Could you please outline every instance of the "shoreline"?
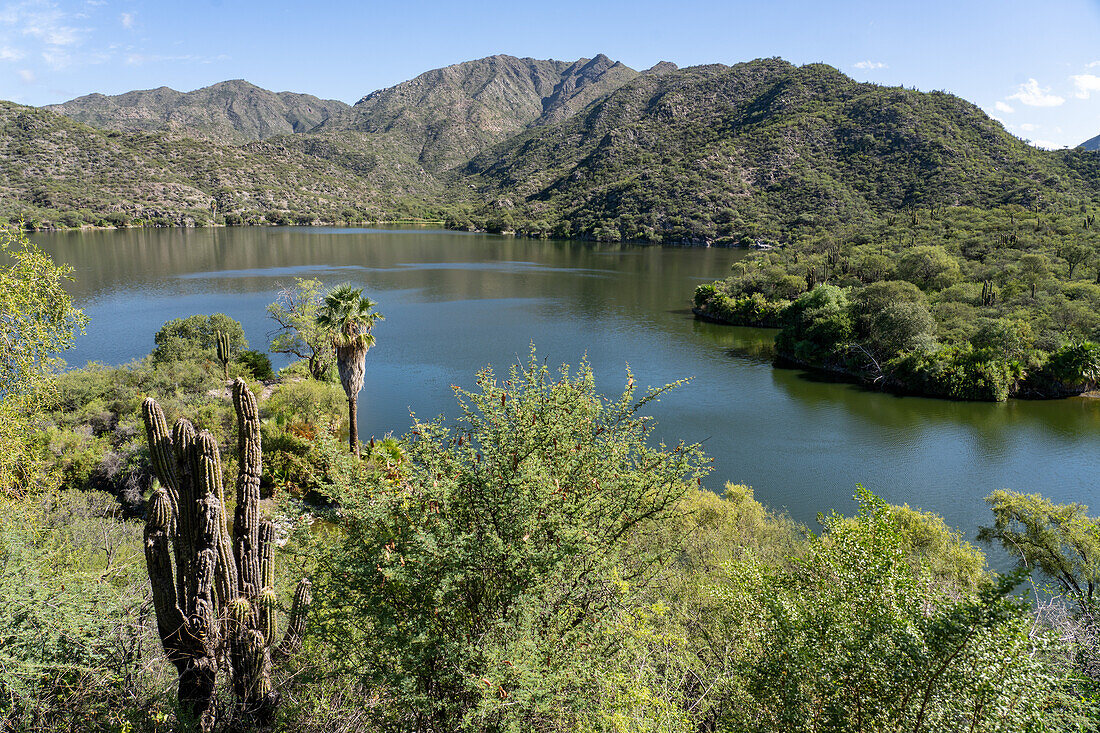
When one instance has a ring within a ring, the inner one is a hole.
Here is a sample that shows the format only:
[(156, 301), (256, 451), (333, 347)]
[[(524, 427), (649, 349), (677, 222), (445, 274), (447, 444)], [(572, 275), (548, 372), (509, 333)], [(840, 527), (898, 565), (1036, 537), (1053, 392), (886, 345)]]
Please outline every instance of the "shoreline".
[[(797, 369), (816, 375), (828, 377), (831, 381), (858, 385), (868, 390), (899, 396), (919, 397), (942, 400), (949, 402), (976, 402), (997, 403), (1001, 401), (982, 399), (962, 399), (934, 392), (922, 391), (888, 375), (872, 378), (865, 372), (856, 371), (839, 366), (814, 364), (777, 350), (772, 364), (773, 368)], [(1038, 401), (1050, 401), (1075, 398), (1100, 399), (1100, 389), (1079, 391), (1063, 390), (1055, 395), (1033, 391), (1022, 391), (1011, 395), (1005, 400)], [(770, 325), (760, 325), (744, 322), (733, 322), (707, 313), (701, 309), (693, 306), (692, 311), (697, 320), (725, 326), (775, 329)]]

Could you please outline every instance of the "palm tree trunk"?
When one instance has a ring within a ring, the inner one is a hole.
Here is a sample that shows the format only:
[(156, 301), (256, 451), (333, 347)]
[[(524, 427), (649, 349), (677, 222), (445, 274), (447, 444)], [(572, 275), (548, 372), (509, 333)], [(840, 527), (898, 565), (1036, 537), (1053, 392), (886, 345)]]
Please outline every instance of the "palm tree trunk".
[(357, 418), (357, 398), (349, 395), (348, 401), (349, 415), (349, 447), (356, 457), (360, 458), (360, 448), (358, 439)]

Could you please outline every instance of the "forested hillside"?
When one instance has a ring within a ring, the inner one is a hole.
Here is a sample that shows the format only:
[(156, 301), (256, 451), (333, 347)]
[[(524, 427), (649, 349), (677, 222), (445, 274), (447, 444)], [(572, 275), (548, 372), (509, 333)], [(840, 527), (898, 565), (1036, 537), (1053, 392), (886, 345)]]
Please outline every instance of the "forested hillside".
[[(1013, 136), (975, 106), (953, 95), (858, 83), (826, 64), (795, 66), (778, 58), (680, 69), (666, 62), (640, 73), (600, 55), (570, 63), (496, 56), (439, 69), (367, 96), (351, 107), (302, 95), (274, 94), (241, 82), (227, 82), (185, 94), (165, 89), (108, 97), (94, 95), (52, 108), (97, 126), (128, 131), (98, 133), (42, 111), (6, 105), (0, 172), (7, 190), (0, 215), (27, 218), (45, 227), (104, 222), (105, 213), (118, 212), (133, 220), (181, 223), (211, 221), (237, 223), (340, 221), (416, 216), (446, 219), (454, 227), (585, 238), (740, 245), (790, 241), (806, 229), (831, 230), (917, 208), (1016, 206), (1025, 211), (1070, 213), (1089, 206), (1100, 190), (1100, 163), (1088, 151), (1039, 151)], [(66, 193), (72, 180), (62, 148), (90, 166), (81, 187)]]
[(847, 225), (911, 207), (975, 206), (987, 208), (1013, 204), (1029, 209), (1074, 208), (1097, 195), (1097, 166), (1077, 152), (1049, 153), (1028, 146), (967, 101), (942, 92), (925, 93), (855, 82), (831, 67), (819, 64), (797, 67), (777, 58), (730, 66), (713, 65), (639, 77), (567, 122), (522, 134), (475, 158), (463, 172), (481, 193), (504, 206), (518, 226), (550, 227), (560, 234), (608, 239), (685, 240), (749, 245), (758, 239), (787, 240), (804, 225)]

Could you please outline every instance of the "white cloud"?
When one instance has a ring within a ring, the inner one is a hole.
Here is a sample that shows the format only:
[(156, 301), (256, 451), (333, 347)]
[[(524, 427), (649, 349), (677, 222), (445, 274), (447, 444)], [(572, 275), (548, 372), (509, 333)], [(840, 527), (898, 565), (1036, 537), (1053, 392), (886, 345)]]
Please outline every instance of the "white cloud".
[(1087, 64), (1086, 68), (1091, 68), (1100, 67), (1100, 60)]
[(228, 60), (230, 57), (225, 54), (220, 54), (216, 56), (203, 56), (190, 54), (182, 55), (171, 55), (149, 54), (131, 53), (126, 56), (125, 61), (126, 65), (139, 66), (146, 64), (169, 62), (185, 62), (205, 64)]
[(42, 52), (41, 55), (46, 64), (52, 69), (57, 70), (63, 69), (69, 66), (72, 62), (72, 58), (69, 53), (59, 48), (51, 48)]
[(855, 68), (867, 70), (888, 68), (887, 64), (878, 61), (864, 60), (854, 64)]
[(1025, 83), (1020, 85), (1019, 89), (1014, 95), (1009, 95), (1006, 99), (1015, 99), (1028, 106), (1047, 107), (1059, 106), (1066, 102), (1064, 98), (1050, 93), (1050, 87), (1040, 87), (1038, 81), (1032, 78)]
[(22, 59), (25, 55), (21, 50), (5, 46), (0, 47), (0, 61), (16, 61)]
[(1071, 77), (1076, 88), (1075, 97), (1082, 99), (1088, 99), (1091, 92), (1100, 92), (1100, 77), (1092, 74), (1083, 74), (1081, 75), (1075, 75)]
[(1054, 142), (1045, 140), (1034, 140), (1029, 143), (1035, 147), (1050, 150), (1058, 149), (1064, 146)]
[(74, 27), (64, 24), (64, 15), (53, 8), (41, 11), (28, 13), (22, 17), (21, 34), (37, 38), (49, 45), (58, 46), (67, 46), (77, 44), (82, 31)]
[(1023, 123), (1019, 125), (1020, 129), (1027, 132), (1036, 131), (1039, 127), (1039, 125), (1031, 123)]
[(33, 71), (26, 69), (22, 69), (17, 72), (23, 82), (27, 83), (31, 83), (35, 81), (35, 75)]
[(134, 19), (133, 15), (129, 13), (122, 13), (120, 16), (120, 21), (123, 27), (129, 29), (133, 27)]
[(1015, 112), (1014, 108), (1002, 101), (997, 101), (994, 106), (996, 110), (1000, 112), (1010, 114)]

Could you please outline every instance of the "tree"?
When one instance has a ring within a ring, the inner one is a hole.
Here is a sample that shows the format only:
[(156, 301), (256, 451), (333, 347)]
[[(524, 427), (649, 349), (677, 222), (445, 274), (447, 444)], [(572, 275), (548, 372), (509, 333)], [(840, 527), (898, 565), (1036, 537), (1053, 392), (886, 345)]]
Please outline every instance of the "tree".
[(930, 350), (934, 342), (935, 323), (928, 308), (925, 296), (914, 284), (904, 281), (887, 281), (872, 284), (856, 291), (851, 297), (851, 312), (856, 338), (876, 362), (880, 365), (905, 351)]
[(325, 296), (318, 312), (316, 322), (319, 328), (328, 335), (335, 350), (340, 379), (348, 399), (349, 429), (349, 447), (358, 458), (360, 454), (358, 438), (357, 413), (357, 397), (362, 388), (365, 368), (365, 357), (368, 350), (375, 345), (375, 338), (372, 332), (376, 320), (385, 320), (383, 315), (372, 310), (377, 304), (362, 295), (362, 288), (354, 288), (349, 283), (337, 287)]
[(555, 375), (532, 354), (527, 364), (513, 366), (502, 385), (489, 368), (479, 372), (476, 392), (457, 390), (462, 413), (455, 427), (417, 422), (406, 440), (406, 459), (391, 477), (364, 489), (358, 483), (330, 493), (340, 501), (339, 537), (321, 556), (323, 596), (345, 600), (322, 620), (335, 657), (373, 688), (384, 689), (401, 717), (393, 729), (423, 731), (458, 730), (477, 713), (476, 730), (563, 730), (562, 713), (591, 706), (595, 672), (618, 636), (613, 628), (627, 604), (628, 588), (645, 583), (668, 545), (643, 541), (674, 513), (676, 502), (710, 470), (699, 445), (654, 446), (649, 439), (653, 425), (638, 411), (674, 385), (646, 391), (638, 400), (631, 377), (619, 398), (598, 396), (592, 371), (585, 363), (574, 374), (566, 365)]
[(1021, 256), (1018, 265), (1021, 277), (1025, 283), (1029, 285), (1031, 297), (1035, 298), (1037, 285), (1047, 277), (1050, 271), (1049, 262), (1046, 256), (1040, 253), (1029, 253)]
[(1093, 257), (1093, 251), (1091, 247), (1078, 243), (1072, 243), (1063, 248), (1062, 253), (1062, 258), (1066, 261), (1068, 270), (1068, 279), (1073, 280), (1075, 269), (1082, 264), (1086, 264)]
[(153, 361), (159, 363), (185, 360), (214, 361), (217, 357), (217, 349), (219, 333), (226, 334), (231, 352), (239, 352), (247, 349), (248, 343), (240, 322), (222, 313), (215, 313), (211, 315), (195, 315), (166, 322), (154, 337), (155, 347), (152, 353)]
[(71, 268), (57, 264), (19, 233), (6, 230), (0, 233), (0, 257), (8, 264), (0, 270), (0, 491), (11, 492), (29, 479), (27, 443), (32, 433), (30, 422), (31, 413), (40, 402), (41, 392), (61, 363), (57, 353), (72, 347), (75, 332), (83, 333), (86, 317), (74, 307), (62, 284), (70, 278)]
[(318, 323), (317, 317), (323, 303), (322, 284), (319, 280), (298, 278), (292, 287), (287, 287), (280, 290), (277, 301), (267, 307), (268, 316), (279, 326), (271, 341), (270, 352), (291, 354), (307, 361), (310, 374), (314, 379), (324, 380), (332, 365), (333, 353), (332, 339)]
[(1077, 503), (1056, 504), (1038, 494), (1023, 494), (1007, 490), (997, 490), (985, 499), (994, 513), (994, 525), (980, 528), (978, 540), (999, 543), (1026, 568), (1039, 570), (1055, 580), (1065, 593), (1076, 601), (1083, 610), (1093, 609), (1100, 584), (1100, 520), (1088, 516), (1086, 506)]
[(918, 246), (905, 253), (898, 262), (897, 273), (899, 278), (913, 283), (923, 288), (941, 289), (950, 285), (960, 278), (960, 268), (957, 260), (941, 246)]

